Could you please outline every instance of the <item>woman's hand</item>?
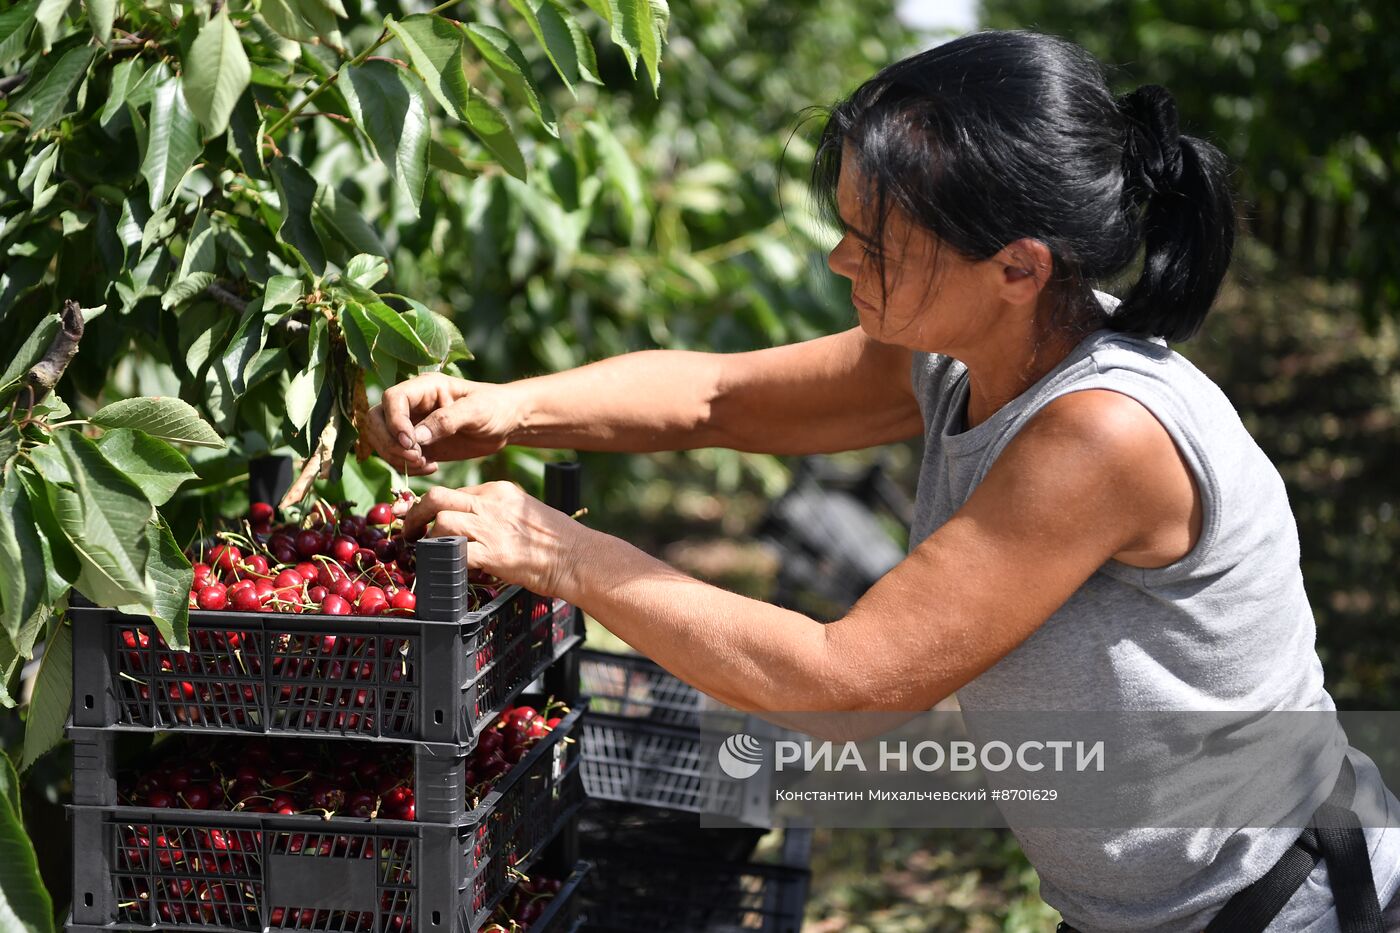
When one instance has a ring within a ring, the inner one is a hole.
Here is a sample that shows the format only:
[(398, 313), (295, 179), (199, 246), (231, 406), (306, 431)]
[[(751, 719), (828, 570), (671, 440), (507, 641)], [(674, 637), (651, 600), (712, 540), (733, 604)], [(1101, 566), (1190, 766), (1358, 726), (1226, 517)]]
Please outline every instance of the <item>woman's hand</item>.
[(430, 372), (387, 389), (380, 404), (371, 409), (365, 427), (366, 437), (379, 455), (409, 475), (427, 475), (437, 471), (437, 462), (483, 457), (503, 449), (519, 422), (519, 408), (508, 386), (475, 382)]
[(568, 575), (581, 551), (583, 537), (592, 532), (567, 515), (540, 502), (511, 482), (494, 482), (457, 489), (435, 487), (415, 503), (395, 502), (395, 513), (404, 516), (404, 537), (413, 540), (429, 533), (433, 536), (464, 535), (473, 542), (467, 549), (469, 567), (481, 569), (541, 595), (563, 596)]

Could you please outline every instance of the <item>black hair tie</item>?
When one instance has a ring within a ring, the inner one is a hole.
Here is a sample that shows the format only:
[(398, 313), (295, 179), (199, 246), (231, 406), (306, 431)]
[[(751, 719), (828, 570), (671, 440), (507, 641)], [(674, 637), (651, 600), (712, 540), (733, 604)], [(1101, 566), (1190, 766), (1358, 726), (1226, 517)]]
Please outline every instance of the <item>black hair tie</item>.
[(1116, 104), (1125, 121), (1122, 167), (1125, 183), (1125, 196), (1139, 202), (1151, 196), (1175, 189), (1181, 180), (1183, 169), (1177, 107), (1170, 93), (1159, 85), (1145, 85), (1117, 99)]

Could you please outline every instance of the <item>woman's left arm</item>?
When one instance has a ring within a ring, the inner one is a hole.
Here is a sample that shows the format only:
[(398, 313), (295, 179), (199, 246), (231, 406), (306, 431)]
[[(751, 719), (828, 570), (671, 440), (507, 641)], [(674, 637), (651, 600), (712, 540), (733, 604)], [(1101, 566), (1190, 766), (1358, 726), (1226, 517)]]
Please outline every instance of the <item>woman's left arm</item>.
[(1020, 644), (1110, 557), (1161, 538), (1196, 509), (1190, 473), (1165, 430), (1147, 410), (1126, 396), (1106, 390), (1085, 390), (1062, 397), (1044, 408), (1010, 443), (963, 507), (866, 593), (843, 618), (828, 624), (694, 580), (619, 539), (588, 529), (506, 483), (431, 492), (405, 517), (406, 534), (418, 534), (434, 519), (434, 534), (466, 534), (478, 542), (468, 548), (469, 561), (507, 580), (567, 599), (684, 681), (736, 708), (768, 711), (925, 710), (958, 689)]

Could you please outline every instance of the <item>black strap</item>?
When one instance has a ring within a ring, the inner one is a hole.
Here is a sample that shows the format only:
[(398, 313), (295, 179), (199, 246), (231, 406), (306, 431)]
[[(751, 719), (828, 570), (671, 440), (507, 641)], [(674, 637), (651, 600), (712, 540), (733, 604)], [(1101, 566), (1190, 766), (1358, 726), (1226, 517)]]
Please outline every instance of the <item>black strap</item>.
[(1321, 860), (1325, 859), (1342, 933), (1384, 933), (1365, 840), (1357, 815), (1349, 809), (1355, 792), (1355, 772), (1345, 755), (1341, 772), (1331, 795), (1316, 811), (1309, 826), (1265, 875), (1233, 896), (1207, 927), (1204, 933), (1261, 933), (1280, 912)]

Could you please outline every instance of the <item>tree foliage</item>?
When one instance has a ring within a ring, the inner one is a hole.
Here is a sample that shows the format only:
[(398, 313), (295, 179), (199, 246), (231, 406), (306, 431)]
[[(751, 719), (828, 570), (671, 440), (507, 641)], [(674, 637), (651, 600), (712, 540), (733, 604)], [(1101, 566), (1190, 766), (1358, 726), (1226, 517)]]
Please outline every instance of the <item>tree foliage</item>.
[(1144, 82), (1166, 85), (1177, 96), (1185, 130), (1217, 140), (1239, 167), (1246, 225), (1298, 272), (1354, 280), (1361, 284), (1360, 304), (1373, 325), (1381, 314), (1400, 311), (1400, 245), (1393, 234), (1400, 222), (1400, 140), (1396, 133), (1393, 101), (1400, 92), (1400, 7), (1385, 0), (1240, 0), (1226, 3), (1201, 0), (1164, 4), (1143, 0), (982, 0), (984, 25), (995, 28), (1031, 28), (1072, 38), (1115, 68), (1115, 82), (1123, 91)]
[[(29, 0), (0, 13), (0, 325), (19, 343), (0, 378), (0, 703), (13, 708), (18, 670), (48, 641), (28, 712), (22, 767), (31, 765), (61, 737), (71, 687), (64, 613), (71, 587), (95, 603), (151, 616), (174, 646), (184, 643), (191, 569), (181, 550), (198, 523), (230, 505), (209, 494), (240, 482), (250, 458), (278, 450), (299, 454), (304, 467), (285, 504), (306, 495), (312, 480), (333, 478), (361, 502), (386, 492), (388, 473), (351, 465), (357, 430), (372, 395), (402, 378), (472, 358), (452, 317), (405, 293), (390, 276), (392, 262), (425, 222), (454, 204), (438, 176), (510, 177), (523, 186), (550, 151), (576, 147), (583, 135), (557, 123), (572, 104), (549, 97), (557, 81), (571, 97), (600, 84), (595, 34), (615, 43), (635, 75), (655, 94), (669, 13), (664, 0), (569, 5), (561, 0), (515, 0), (497, 5), (444, 3), (427, 10), (335, 0), (192, 0)], [(51, 929), (51, 907), (36, 884), (16, 808), (0, 808), (0, 847), (9, 852), (0, 876), (0, 916), (25, 929)]]

